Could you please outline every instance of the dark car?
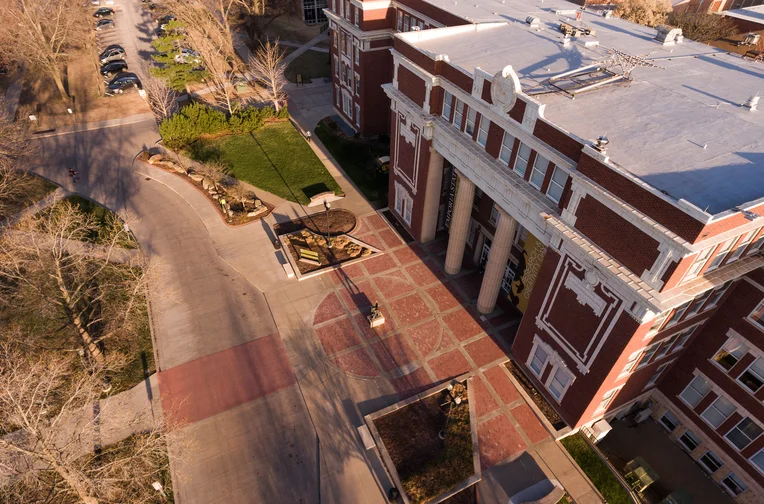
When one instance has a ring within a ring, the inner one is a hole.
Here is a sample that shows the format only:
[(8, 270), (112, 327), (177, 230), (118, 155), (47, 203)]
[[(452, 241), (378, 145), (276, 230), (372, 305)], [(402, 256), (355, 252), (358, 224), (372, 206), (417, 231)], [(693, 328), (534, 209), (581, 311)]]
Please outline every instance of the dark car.
[(166, 15), (161, 17), (157, 19), (157, 24), (160, 25), (165, 25), (171, 21), (175, 20), (177, 18), (172, 14), (168, 14)]
[(95, 23), (95, 30), (98, 31), (109, 28), (114, 28), (114, 21), (110, 19), (101, 19)]
[(106, 90), (106, 94), (121, 94), (128, 90), (135, 88), (138, 89), (142, 89), (141, 83), (138, 77), (133, 73), (123, 73), (116, 76), (108, 85)]
[(99, 57), (99, 61), (102, 65), (110, 62), (120, 60), (124, 60), (126, 56), (126, 52), (122, 47), (118, 45), (114, 45), (107, 48), (101, 53)]
[(111, 8), (105, 7), (101, 7), (94, 12), (93, 16), (97, 18), (106, 17), (114, 15), (114, 10)]
[(128, 64), (123, 60), (116, 60), (105, 64), (101, 67), (100, 72), (104, 77), (110, 77), (125, 71), (128, 70)]

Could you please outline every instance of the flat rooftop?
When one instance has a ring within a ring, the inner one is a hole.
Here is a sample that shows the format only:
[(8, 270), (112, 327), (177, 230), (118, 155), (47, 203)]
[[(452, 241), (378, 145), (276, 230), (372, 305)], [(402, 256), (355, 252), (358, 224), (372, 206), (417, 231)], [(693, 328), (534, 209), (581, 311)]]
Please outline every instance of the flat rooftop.
[[(611, 161), (672, 198), (685, 200), (711, 215), (716, 214), (764, 197), (764, 99), (755, 113), (742, 105), (753, 95), (764, 92), (764, 64), (753, 62), (706, 45), (687, 40), (674, 45), (663, 45), (654, 39), (657, 30), (614, 18), (604, 18), (601, 12), (585, 11), (580, 21), (575, 20), (576, 5), (562, 0), (474, 0), (470, 3), (441, 0), (427, 0), (432, 4), (478, 24), (398, 34), (405, 42), (432, 56), (445, 54), (449, 62), (471, 75), (477, 66), (493, 75), (507, 65), (511, 65), (519, 77), (524, 91), (546, 105), (544, 116), (554, 124), (580, 138), (591, 141), (604, 134), (609, 138), (608, 154)], [(632, 83), (606, 86), (573, 97), (563, 92), (536, 94), (550, 77), (610, 58), (610, 48), (641, 56), (662, 68), (638, 67), (632, 71)], [(568, 47), (563, 47), (560, 21), (594, 30), (594, 35), (573, 38)], [(524, 22), (529, 15), (541, 19), (537, 29)], [(598, 46), (585, 47), (584, 42), (598, 41)]]
[(764, 24), (764, 5), (759, 5), (751, 7), (739, 9), (724, 11), (720, 14), (731, 17), (756, 23)]

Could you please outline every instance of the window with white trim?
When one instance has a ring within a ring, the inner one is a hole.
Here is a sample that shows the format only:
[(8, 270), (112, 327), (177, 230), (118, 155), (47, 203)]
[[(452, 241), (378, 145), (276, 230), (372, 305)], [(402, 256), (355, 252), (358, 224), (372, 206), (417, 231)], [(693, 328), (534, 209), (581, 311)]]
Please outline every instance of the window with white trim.
[(489, 222), (495, 226), (498, 222), (499, 218), (499, 212), (498, 208), (494, 202), (491, 209), (491, 213), (489, 218)]
[(710, 247), (706, 249), (699, 252), (690, 268), (688, 270), (683, 280), (688, 280), (697, 277), (698, 275), (705, 265), (714, 249), (714, 247)]
[(760, 357), (753, 361), (749, 366), (738, 378), (737, 381), (752, 393), (758, 392), (764, 385), (764, 358)]
[(716, 364), (726, 372), (729, 372), (748, 351), (748, 347), (738, 337), (730, 337), (717, 352), (712, 359)]
[(670, 352), (671, 348), (681, 333), (677, 333), (661, 341), (660, 350), (656, 353), (655, 358), (656, 361), (666, 356)]
[(670, 361), (659, 366), (644, 388), (646, 389), (655, 385), (667, 367), (674, 361)]
[(491, 121), (482, 115), (479, 121), (478, 133), (476, 141), (480, 146), (485, 147), (487, 143), (487, 136)]
[(621, 390), (622, 386), (611, 390), (605, 393), (600, 403), (594, 413), (596, 414), (600, 412), (605, 411), (613, 400), (617, 395), (617, 393)]
[(402, 187), (396, 185), (395, 204), (395, 208), (398, 215), (402, 217), (407, 224), (411, 225), (411, 209), (413, 202), (412, 198), (408, 194)]
[(354, 60), (355, 64), (360, 64), (360, 49), (357, 45), (355, 48), (354, 46)]
[(343, 91), (342, 96), (343, 108), (343, 112), (347, 117), (352, 119), (353, 109), (353, 103), (352, 98), (349, 93)]
[(719, 397), (701, 413), (701, 417), (708, 423), (715, 428), (718, 428), (731, 414), (735, 412), (736, 408), (729, 400), (722, 396)]
[(723, 463), (712, 451), (708, 450), (698, 459), (702, 467), (712, 474), (719, 470), (723, 465)]
[(626, 375), (631, 372), (634, 368), (639, 358), (642, 354), (644, 349), (640, 349), (630, 355), (623, 369), (620, 374), (620, 376)]
[(515, 234), (513, 240), (514, 246), (523, 251), (527, 238), (528, 234), (528, 230), (518, 223), (516, 229)]
[(707, 381), (702, 376), (695, 376), (691, 382), (685, 388), (680, 394), (680, 398), (691, 408), (695, 408), (706, 396), (711, 389)]
[(341, 91), (339, 85), (336, 89), (336, 103), (337, 107), (339, 107), (341, 103)]
[(531, 153), (531, 149), (526, 145), (520, 142), (519, 150), (515, 160), (515, 162), (513, 170), (517, 173), (522, 177), (524, 177), (526, 172), (529, 159)]
[(399, 10), (398, 10), (397, 14), (398, 14), (397, 26), (397, 30), (400, 32), (404, 31), (403, 30), (403, 11)]
[(723, 243), (709, 264), (707, 271), (710, 271), (719, 267), (729, 253), (732, 248), (733, 244), (735, 243), (735, 239), (730, 239)]
[(359, 15), (360, 9), (357, 7), (355, 7), (354, 14), (354, 25), (357, 27), (359, 27), (359, 20), (360, 16)]
[(441, 114), (443, 118), (447, 121), (449, 121), (451, 117), (453, 97), (453, 95), (447, 91), (445, 91), (444, 96), (442, 114)]
[(346, 54), (346, 40), (347, 38), (345, 33), (341, 31), (340, 41), (340, 45), (341, 45), (340, 49), (343, 54)]
[(457, 129), (461, 129), (461, 125), (463, 117), (464, 109), (464, 103), (456, 97), (455, 102), (454, 109), (455, 109), (452, 123)]
[(669, 326), (674, 324), (678, 322), (683, 316), (689, 307), (692, 301), (688, 301), (677, 307), (676, 308), (669, 319), (666, 325)]
[(559, 167), (555, 167), (546, 193), (549, 198), (556, 203), (559, 203), (564, 189), (568, 179), (568, 173)]
[(748, 251), (746, 255), (751, 255), (757, 252), (763, 248), (764, 246), (764, 233), (762, 233), (751, 246)]
[(471, 218), (470, 223), (468, 229), (468, 240), (467, 242), (471, 248), (473, 246), (477, 232), (479, 226), (475, 220)]
[(758, 228), (745, 233), (737, 243), (733, 252), (729, 255), (729, 259), (727, 260), (727, 264), (730, 264), (735, 261), (743, 254), (755, 235), (758, 233)]
[(410, 25), (411, 19), (409, 15), (408, 14), (404, 14), (404, 18), (403, 29), (404, 32), (408, 32), (410, 29)]
[(332, 32), (333, 44), (336, 49), (338, 46), (338, 38), (336, 30), (333, 30)]
[(354, 73), (355, 81), (355, 94), (356, 96), (360, 96), (360, 76), (358, 73)]
[(530, 181), (529, 179), (530, 184), (540, 190), (542, 187), (546, 174), (549, 165), (549, 161), (538, 153), (533, 164), (531, 172)]
[(675, 346), (672, 350), (673, 353), (683, 348), (692, 335), (699, 326), (694, 326), (683, 331), (679, 333), (678, 341)]
[(764, 299), (759, 304), (747, 318), (751, 322), (759, 328), (759, 329), (764, 330)]
[(651, 360), (657, 351), (661, 343), (660, 341), (651, 344), (644, 349), (643, 357), (642, 358), (637, 366), (637, 370), (649, 364)]
[(704, 308), (708, 310), (715, 307), (731, 285), (732, 281), (730, 280), (721, 286), (714, 289), (713, 293), (707, 304)]
[(713, 290), (709, 290), (694, 299), (692, 303), (690, 308), (687, 313), (687, 318), (691, 317), (701, 311), (701, 310), (706, 302), (713, 293)]
[(503, 136), (499, 158), (507, 165), (509, 164), (515, 140), (516, 139), (505, 131)]
[(348, 21), (350, 18), (351, 12), (350, 4), (349, 0), (345, 0), (345, 17)]
[(355, 106), (355, 122), (356, 126), (360, 128), (360, 122), (361, 124), (360, 116), (361, 112), (360, 109), (360, 105), (356, 103)]
[(726, 489), (734, 496), (739, 495), (748, 489), (747, 485), (740, 480), (734, 473), (730, 473), (729, 475), (721, 480)]
[(540, 378), (548, 361), (549, 356), (546, 350), (540, 345), (536, 345), (535, 351), (533, 353), (529, 362), (529, 366), (536, 376)]
[(559, 403), (573, 380), (571, 376), (563, 367), (557, 367), (555, 371), (550, 374), (550, 378), (545, 386)]
[(663, 324), (668, 316), (670, 312), (668, 311), (660, 314), (656, 316), (651, 327), (648, 332), (648, 335), (657, 332), (661, 329)]
[(660, 419), (660, 423), (670, 432), (672, 432), (681, 424), (679, 420), (670, 410), (666, 410), (664, 414)]
[(749, 458), (749, 462), (755, 467), (756, 467), (761, 474), (764, 475), (764, 447), (755, 454)]
[(678, 438), (680, 442), (687, 451), (691, 452), (700, 445), (700, 441), (696, 435), (690, 430), (687, 430)]
[(724, 436), (739, 451), (744, 449), (760, 436), (764, 430), (753, 420), (749, 417), (745, 417)]
[(334, 64), (334, 70), (335, 76), (339, 77), (340, 73), (339, 72), (339, 61), (337, 57), (335, 56), (333, 56)]
[(475, 129), (475, 125), (477, 118), (477, 111), (472, 107), (468, 107), (464, 133), (471, 137), (473, 136)]

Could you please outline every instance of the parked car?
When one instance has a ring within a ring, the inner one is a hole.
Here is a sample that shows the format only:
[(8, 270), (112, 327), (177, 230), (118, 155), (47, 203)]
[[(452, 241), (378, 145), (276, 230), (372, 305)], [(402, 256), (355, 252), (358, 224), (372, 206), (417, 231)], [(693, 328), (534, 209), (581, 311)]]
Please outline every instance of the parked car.
[(126, 51), (120, 46), (115, 44), (115, 45), (106, 48), (99, 56), (99, 60), (101, 64), (105, 64), (114, 61), (120, 60), (124, 60), (126, 56)]
[(105, 0), (105, 4), (108, 5), (114, 5), (114, 0)]
[(175, 20), (177, 18), (172, 14), (167, 14), (157, 19), (157, 24), (161, 26), (161, 25), (165, 25), (171, 21)]
[(118, 75), (107, 85), (106, 94), (112, 95), (113, 94), (121, 94), (132, 89), (142, 89), (142, 85), (138, 77), (133, 73), (123, 73)]
[(98, 18), (112, 16), (114, 15), (114, 11), (112, 8), (106, 7), (101, 7), (95, 11), (93, 15), (94, 17)]
[(99, 6), (100, 4), (100, 0), (91, 0), (91, 5), (95, 6)]
[(123, 60), (117, 60), (106, 63), (102, 66), (100, 70), (101, 75), (105, 77), (111, 77), (127, 70), (128, 70), (128, 64)]
[(114, 21), (111, 19), (101, 19), (95, 23), (95, 30), (98, 31), (109, 28), (114, 28)]
[(178, 54), (174, 58), (175, 63), (182, 63), (197, 64), (201, 63), (201, 58), (199, 53), (187, 48), (182, 48)]

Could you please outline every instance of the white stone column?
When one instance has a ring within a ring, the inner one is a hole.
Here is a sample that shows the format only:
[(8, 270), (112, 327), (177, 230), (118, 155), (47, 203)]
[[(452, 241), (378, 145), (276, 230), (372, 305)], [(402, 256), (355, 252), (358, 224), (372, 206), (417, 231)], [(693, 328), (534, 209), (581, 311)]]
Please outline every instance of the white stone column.
[(445, 262), (445, 272), (452, 275), (458, 274), (461, 269), (466, 241), (467, 239), (475, 190), (475, 184), (454, 169), (454, 176), (458, 176), (458, 185), (450, 222), (448, 247)]
[(494, 237), (487, 260), (477, 304), (478, 311), (483, 314), (490, 314), (495, 308), (502, 281), (508, 260), (517, 224), (516, 220), (499, 208), (499, 216)]
[(430, 148), (429, 154), (430, 154), (422, 212), (421, 231), (419, 241), (423, 243), (430, 241), (435, 238), (437, 230), (443, 172), (444, 157), (433, 148)]

